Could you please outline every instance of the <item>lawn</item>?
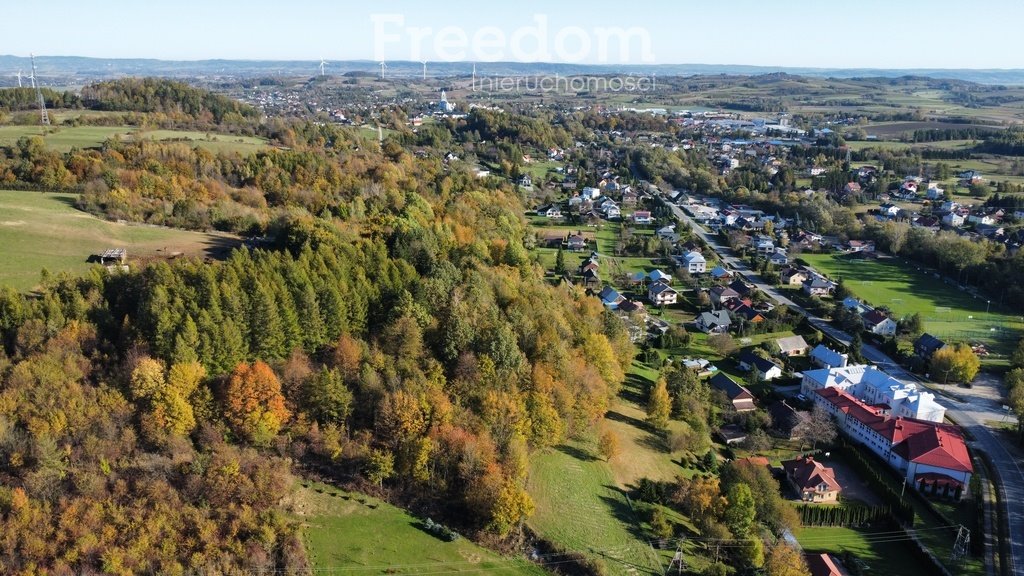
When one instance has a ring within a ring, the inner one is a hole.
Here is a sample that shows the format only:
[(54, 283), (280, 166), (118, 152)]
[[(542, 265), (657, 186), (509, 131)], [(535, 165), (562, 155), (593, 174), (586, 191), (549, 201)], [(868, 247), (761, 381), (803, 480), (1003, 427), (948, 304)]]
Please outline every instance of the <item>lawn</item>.
[(108, 139), (118, 135), (125, 138), (142, 138), (157, 141), (181, 141), (206, 148), (216, 153), (225, 152), (251, 153), (268, 147), (267, 141), (261, 138), (193, 131), (173, 130), (152, 130), (142, 131), (130, 126), (51, 126), (44, 131), (40, 126), (24, 125), (0, 125), (0, 146), (14, 146), (22, 136), (43, 136), (47, 146), (61, 152), (67, 152), (74, 148), (96, 148)]
[(852, 260), (836, 254), (801, 254), (801, 258), (813, 267), (834, 278), (842, 277), (845, 284), (853, 294), (875, 306), (888, 306), (897, 317), (918, 313), (923, 317), (926, 331), (941, 338), (984, 342), (996, 352), (1004, 353), (1017, 341), (1024, 326), (1020, 316), (994, 302), (990, 306), (983, 300), (943, 282), (933, 275), (919, 269), (913, 264), (897, 258), (884, 258), (876, 260)]
[(16, 191), (0, 191), (0, 245), (4, 249), (0, 264), (0, 284), (11, 286), (19, 290), (29, 290), (38, 283), (43, 268), (52, 273), (64, 272), (84, 274), (92, 265), (87, 262), (89, 256), (108, 248), (122, 247), (127, 249), (130, 263), (140, 258), (167, 256), (177, 252), (193, 256), (220, 256), (228, 248), (237, 244), (237, 238), (226, 234), (210, 234), (139, 225), (119, 224), (102, 220), (74, 208), (75, 194)]
[(294, 518), (301, 522), (304, 541), (315, 573), (341, 571), (352, 575), (384, 574), (491, 573), (505, 575), (541, 575), (546, 573), (524, 558), (503, 557), (464, 538), (448, 543), (425, 531), (421, 520), (396, 507), (357, 493), (349, 493), (321, 484), (309, 483), (297, 488), (287, 504)]
[(866, 573), (876, 576), (904, 576), (921, 572), (921, 567), (914, 558), (908, 544), (901, 539), (902, 533), (889, 533), (875, 530), (834, 527), (805, 527), (797, 536), (798, 541), (805, 551), (814, 552), (827, 552), (839, 554), (848, 550), (870, 568)]
[[(528, 522), (529, 526), (544, 538), (564, 548), (582, 553), (606, 568), (609, 573), (620, 574), (631, 573), (660, 574), (658, 562), (640, 530), (640, 519), (635, 517), (623, 491), (618, 487), (608, 464), (596, 457), (596, 447), (593, 442), (571, 441), (563, 445), (534, 455), (531, 460), (528, 489), (536, 505), (536, 512)], [(624, 452), (619, 458), (631, 458), (630, 454)]]

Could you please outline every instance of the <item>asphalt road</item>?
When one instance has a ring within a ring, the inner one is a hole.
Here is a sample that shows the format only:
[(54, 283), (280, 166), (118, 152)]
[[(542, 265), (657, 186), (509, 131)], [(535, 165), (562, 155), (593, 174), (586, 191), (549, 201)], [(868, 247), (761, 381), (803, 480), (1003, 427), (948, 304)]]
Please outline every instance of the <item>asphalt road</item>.
[[(984, 384), (985, 389), (977, 386), (969, 391), (959, 391), (954, 395), (935, 385), (925, 382), (903, 368), (874, 346), (864, 344), (861, 353), (867, 360), (880, 367), (896, 379), (925, 386), (943, 396), (948, 416), (955, 421), (974, 438), (969, 443), (973, 449), (987, 453), (1000, 476), (1005, 515), (1008, 519), (1011, 560), (1009, 573), (1016, 574), (1015, 567), (1020, 566), (1024, 575), (1024, 472), (1020, 463), (986, 423), (1008, 419), (1000, 401), (1001, 395), (997, 382)], [(775, 287), (766, 283), (713, 234), (709, 234), (680, 208), (666, 201), (679, 220), (689, 224), (693, 230), (719, 257), (726, 266), (740, 273), (760, 290), (777, 302), (803, 314), (814, 327), (836, 340), (848, 344), (851, 340), (851, 336), (835, 328), (825, 320), (809, 313), (779, 292)]]

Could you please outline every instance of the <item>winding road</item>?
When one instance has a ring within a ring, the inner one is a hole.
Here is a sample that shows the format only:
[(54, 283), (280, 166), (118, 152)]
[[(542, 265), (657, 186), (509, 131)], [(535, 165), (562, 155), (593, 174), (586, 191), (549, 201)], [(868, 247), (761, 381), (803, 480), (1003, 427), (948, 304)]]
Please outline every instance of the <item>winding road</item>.
[[(969, 389), (958, 389), (955, 395), (932, 383), (924, 381), (903, 368), (876, 347), (864, 343), (861, 353), (867, 360), (883, 369), (896, 379), (926, 387), (944, 398), (948, 416), (963, 428), (972, 439), (968, 442), (972, 448), (986, 453), (999, 474), (1004, 512), (1009, 524), (1010, 564), (1008, 573), (1017, 574), (1016, 567), (1020, 566), (1024, 574), (1024, 472), (1018, 459), (987, 424), (1015, 417), (1011, 413), (1008, 417), (1002, 408), (1001, 395), (998, 382), (988, 382)], [(717, 235), (708, 233), (681, 208), (665, 199), (679, 220), (686, 223), (718, 256), (724, 265), (742, 274), (745, 279), (778, 303), (783, 304), (805, 316), (810, 324), (833, 339), (846, 344), (851, 341), (851, 336), (833, 326), (825, 320), (810, 313), (782, 294), (775, 286), (768, 284), (727, 246), (721, 244)]]

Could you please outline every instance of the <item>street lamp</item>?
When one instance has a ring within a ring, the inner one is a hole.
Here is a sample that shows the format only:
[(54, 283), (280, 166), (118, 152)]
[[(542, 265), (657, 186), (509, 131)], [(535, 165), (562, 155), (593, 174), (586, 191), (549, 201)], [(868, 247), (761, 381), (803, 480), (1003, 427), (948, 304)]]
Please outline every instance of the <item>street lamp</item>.
[(986, 303), (986, 314), (990, 313), (989, 312), (991, 300), (987, 300)]

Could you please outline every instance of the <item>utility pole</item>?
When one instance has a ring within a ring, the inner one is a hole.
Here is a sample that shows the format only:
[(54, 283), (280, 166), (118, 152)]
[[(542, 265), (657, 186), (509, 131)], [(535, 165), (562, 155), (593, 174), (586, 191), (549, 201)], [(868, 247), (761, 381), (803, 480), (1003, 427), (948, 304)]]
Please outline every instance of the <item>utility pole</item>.
[(50, 125), (50, 123), (45, 105), (45, 101), (38, 83), (36, 83), (36, 67), (34, 61), (34, 55), (30, 54), (32, 73), (30, 78), (32, 82), (32, 86), (35, 90), (40, 111), (41, 117), (41, 125)]
[(677, 547), (672, 560), (665, 572), (665, 576), (669, 576), (672, 572), (673, 568), (677, 571), (675, 572), (676, 576), (681, 576), (685, 566), (685, 560), (683, 556), (683, 549), (682, 549), (685, 538), (681, 538), (678, 542)]
[(958, 531), (956, 541), (953, 547), (950, 558), (952, 562), (956, 563), (966, 556), (970, 540), (970, 530), (960, 524)]

